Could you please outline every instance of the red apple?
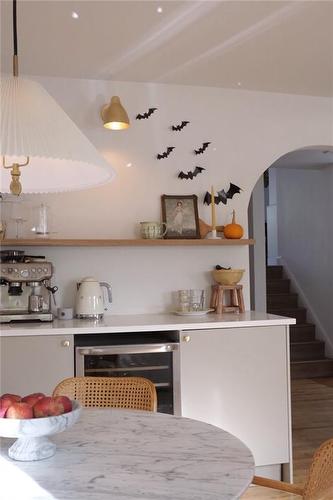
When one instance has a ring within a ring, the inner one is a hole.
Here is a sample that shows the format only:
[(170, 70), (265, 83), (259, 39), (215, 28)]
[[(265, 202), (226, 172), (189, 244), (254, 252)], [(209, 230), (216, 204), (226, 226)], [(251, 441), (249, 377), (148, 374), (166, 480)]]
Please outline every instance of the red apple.
[(38, 400), (35, 404), (33, 408), (34, 417), (38, 418), (42, 417), (55, 416), (59, 415), (63, 413), (63, 405), (55, 401), (55, 398), (51, 397), (45, 397)]
[(21, 401), (21, 396), (8, 393), (1, 395), (0, 399), (10, 399), (14, 402), (18, 402)]
[(27, 403), (31, 406), (34, 406), (37, 401), (45, 397), (45, 394), (41, 393), (33, 393), (23, 397), (21, 401)]
[(13, 401), (11, 399), (7, 398), (4, 398), (0, 399), (0, 418), (5, 417), (6, 412), (9, 407), (13, 404)]
[(63, 409), (62, 413), (66, 413), (72, 411), (72, 401), (66, 396), (57, 396), (53, 398), (57, 404), (59, 404)]
[(33, 408), (33, 413), (36, 418), (49, 416), (50, 414), (50, 406), (52, 401), (52, 397), (45, 396), (45, 397), (38, 400), (35, 404)]
[(26, 403), (22, 402), (14, 402), (9, 407), (6, 412), (6, 418), (21, 419), (29, 419), (33, 418), (33, 410), (31, 406)]

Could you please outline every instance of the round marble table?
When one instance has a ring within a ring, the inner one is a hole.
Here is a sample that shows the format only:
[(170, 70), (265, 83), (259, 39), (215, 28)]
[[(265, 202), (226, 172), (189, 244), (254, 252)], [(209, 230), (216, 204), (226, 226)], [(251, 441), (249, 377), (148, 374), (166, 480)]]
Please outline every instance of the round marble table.
[(56, 454), (51, 458), (35, 462), (17, 462), (8, 458), (7, 449), (13, 440), (1, 438), (1, 499), (42, 500), (133, 500), (137, 499), (154, 500), (229, 500), (239, 498), (251, 482), (254, 472), (254, 460), (248, 448), (234, 436), (220, 429), (205, 423), (185, 418), (162, 414), (110, 409), (83, 409), (80, 420), (70, 429), (51, 438), (57, 445)]

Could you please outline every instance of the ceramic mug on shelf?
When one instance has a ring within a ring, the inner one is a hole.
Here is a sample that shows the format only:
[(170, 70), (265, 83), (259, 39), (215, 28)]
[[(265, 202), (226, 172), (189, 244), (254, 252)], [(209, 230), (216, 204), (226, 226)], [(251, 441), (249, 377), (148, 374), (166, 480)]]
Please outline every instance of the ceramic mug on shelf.
[(140, 226), (141, 236), (144, 239), (157, 239), (161, 238), (165, 235), (167, 231), (167, 227), (165, 223), (162, 223), (154, 221), (146, 221), (144, 222), (140, 222)]

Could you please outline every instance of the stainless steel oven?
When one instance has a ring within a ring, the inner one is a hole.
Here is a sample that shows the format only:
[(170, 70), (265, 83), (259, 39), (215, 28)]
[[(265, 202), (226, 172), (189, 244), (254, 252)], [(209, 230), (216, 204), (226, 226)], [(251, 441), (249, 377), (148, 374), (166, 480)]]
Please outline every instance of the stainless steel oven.
[[(146, 338), (146, 343), (142, 343), (97, 345), (76, 345), (75, 352), (76, 376), (140, 376), (150, 379), (156, 387), (158, 403), (157, 412), (180, 415), (180, 389), (179, 366), (179, 343), (174, 341), (166, 342), (148, 342)], [(128, 341), (128, 333), (124, 338)], [(112, 334), (108, 336), (110, 341)]]

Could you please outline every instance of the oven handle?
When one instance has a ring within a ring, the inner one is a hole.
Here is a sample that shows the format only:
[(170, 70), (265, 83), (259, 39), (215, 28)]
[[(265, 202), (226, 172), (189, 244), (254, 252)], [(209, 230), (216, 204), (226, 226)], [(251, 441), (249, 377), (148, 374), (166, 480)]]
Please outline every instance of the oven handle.
[(77, 354), (82, 356), (89, 355), (101, 355), (124, 354), (133, 354), (148, 353), (167, 352), (171, 352), (175, 351), (179, 349), (179, 343), (167, 343), (165, 344), (153, 344), (131, 345), (104, 346), (98, 347), (77, 347), (76, 350)]

